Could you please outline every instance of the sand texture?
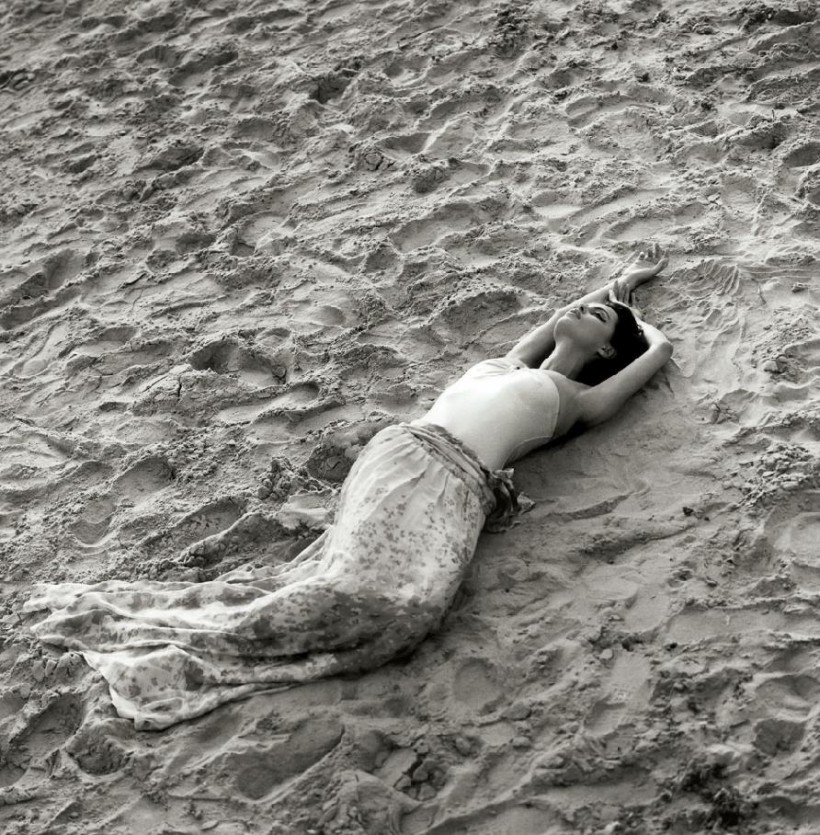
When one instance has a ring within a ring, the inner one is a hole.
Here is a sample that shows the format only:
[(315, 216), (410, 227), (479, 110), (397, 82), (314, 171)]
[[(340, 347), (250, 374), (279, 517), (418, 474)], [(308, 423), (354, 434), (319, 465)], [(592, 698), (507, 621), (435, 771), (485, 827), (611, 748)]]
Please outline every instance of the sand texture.
[[(200, 0), (8, 0), (0, 3), (0, 547), (0, 830), (7, 835), (187, 833), (298, 835), (512, 835), (820, 832), (820, 547), (818, 261), (820, 254), (820, 18), (815, 1), (559, 0), (503, 5), (485, 0)], [(518, 463), (515, 480), (536, 505), (507, 534), (485, 535), (445, 626), (410, 657), (358, 678), (330, 680), (234, 704), (162, 733), (139, 732), (114, 713), (104, 685), (77, 657), (40, 646), (19, 615), (32, 581), (211, 578), (237, 566), (285, 561), (318, 536), (330, 518), (340, 484), (362, 446), (378, 427), (419, 415), (446, 383), (479, 359), (500, 354), (555, 307), (608, 278), (630, 253), (649, 240), (671, 253), (665, 277), (640, 291), (640, 306), (676, 346), (672, 363), (612, 422)]]

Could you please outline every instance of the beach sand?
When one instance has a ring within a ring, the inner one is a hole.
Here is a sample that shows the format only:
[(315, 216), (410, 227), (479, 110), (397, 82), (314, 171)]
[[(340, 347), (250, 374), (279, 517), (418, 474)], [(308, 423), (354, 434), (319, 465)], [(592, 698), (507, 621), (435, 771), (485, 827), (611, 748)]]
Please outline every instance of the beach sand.
[[(0, 426), (0, 829), (4, 834), (189, 833), (508, 835), (820, 831), (820, 548), (818, 269), (820, 250), (820, 19), (814, 2), (596, 0), (501, 5), (483, 0), (176, 1), (7, 0), (0, 16)], [(477, 360), (501, 354), (556, 307), (605, 280), (642, 244), (655, 241), (671, 254), (664, 276), (639, 292), (639, 304), (676, 346), (672, 362), (610, 423), (519, 462), (515, 481), (536, 505), (507, 533), (485, 536), (444, 626), (410, 657), (355, 679), (334, 679), (237, 703), (163, 732), (139, 732), (115, 714), (102, 681), (79, 658), (36, 643), (19, 612), (36, 580), (208, 579), (239, 565), (289, 559), (328, 525), (340, 483), (374, 428), (420, 415), (441, 388)], [(228, 529), (246, 512), (264, 521), (185, 566), (183, 549)]]

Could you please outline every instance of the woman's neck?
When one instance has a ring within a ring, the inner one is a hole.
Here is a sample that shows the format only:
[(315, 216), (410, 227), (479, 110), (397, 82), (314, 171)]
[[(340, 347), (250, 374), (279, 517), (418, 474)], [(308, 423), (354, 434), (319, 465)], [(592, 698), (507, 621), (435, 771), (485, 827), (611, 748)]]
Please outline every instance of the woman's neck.
[(546, 370), (555, 371), (570, 379), (576, 379), (583, 368), (591, 358), (587, 353), (571, 343), (559, 343), (552, 352), (542, 364), (541, 368)]

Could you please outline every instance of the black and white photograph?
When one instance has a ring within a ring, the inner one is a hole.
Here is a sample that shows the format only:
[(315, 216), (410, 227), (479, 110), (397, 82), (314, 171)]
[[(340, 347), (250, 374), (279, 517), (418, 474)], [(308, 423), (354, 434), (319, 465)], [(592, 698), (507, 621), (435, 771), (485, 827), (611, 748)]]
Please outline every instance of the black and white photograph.
[(0, 0), (0, 834), (37, 835), (818, 835), (820, 819), (820, 4), (803, 0)]

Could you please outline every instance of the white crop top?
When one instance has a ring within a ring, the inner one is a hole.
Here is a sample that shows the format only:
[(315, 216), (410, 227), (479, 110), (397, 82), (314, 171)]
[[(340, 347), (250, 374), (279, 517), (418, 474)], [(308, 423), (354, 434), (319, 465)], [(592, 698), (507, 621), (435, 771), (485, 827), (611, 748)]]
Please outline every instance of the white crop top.
[(527, 367), (520, 360), (500, 358), (483, 361), (474, 366), (440, 395), (428, 412), (420, 421), (440, 425), (472, 448), (490, 469), (497, 469), (551, 440), (554, 432), (559, 410), (559, 390), (548, 372)]

